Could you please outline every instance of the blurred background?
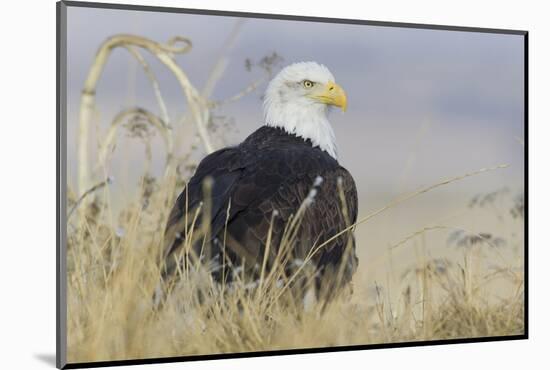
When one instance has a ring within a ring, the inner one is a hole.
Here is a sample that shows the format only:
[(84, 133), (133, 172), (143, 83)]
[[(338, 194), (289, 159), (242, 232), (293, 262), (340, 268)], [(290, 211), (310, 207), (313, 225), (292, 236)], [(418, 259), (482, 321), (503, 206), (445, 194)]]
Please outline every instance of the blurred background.
[[(397, 197), (445, 179), (500, 164), (509, 164), (507, 168), (480, 174), (437, 189), (393, 208), (356, 228), (360, 271), (357, 280), (390, 282), (392, 271), (405, 271), (421, 254), (436, 258), (451, 257), (458, 250), (451, 245), (450, 235), (457, 232), (489, 233), (496, 238), (506, 239), (515, 254), (523, 249), (523, 218), (508, 217), (515, 201), (523, 195), (524, 173), (524, 78), (523, 36), (514, 35), (323, 23), (115, 10), (74, 8), (68, 8), (68, 80), (67, 84), (68, 136), (68, 179), (70, 187), (76, 188), (78, 116), (81, 91), (96, 51), (107, 37), (120, 33), (140, 35), (162, 43), (177, 35), (192, 39), (193, 47), (189, 53), (177, 57), (177, 61), (196, 88), (203, 88), (220, 56), (227, 56), (227, 66), (212, 95), (212, 100), (225, 100), (258, 81), (258, 88), (239, 99), (215, 108), (211, 116), (220, 123), (213, 143), (217, 148), (238, 143), (262, 124), (262, 96), (267, 82), (266, 73), (276, 73), (282, 66), (299, 61), (316, 61), (327, 66), (348, 95), (348, 112), (333, 111), (330, 118), (337, 137), (340, 163), (349, 170), (356, 180), (359, 193), (360, 218), (375, 211)], [(97, 106), (92, 133), (98, 139), (118, 112), (127, 107), (140, 106), (161, 115), (151, 84), (138, 62), (124, 49), (115, 49), (97, 86)], [(109, 166), (115, 181), (109, 186), (114, 203), (121, 206), (138, 191), (137, 184), (143, 173), (144, 151), (137, 139), (121, 135)], [(185, 98), (173, 75), (155, 58), (143, 53), (157, 77), (173, 126), (187, 110)], [(164, 150), (158, 135), (152, 141), (152, 175), (161, 176), (164, 164)], [(188, 136), (179, 138), (180, 152), (186, 152), (184, 146), (199, 145), (195, 155), (199, 157), (205, 154), (192, 132)]]

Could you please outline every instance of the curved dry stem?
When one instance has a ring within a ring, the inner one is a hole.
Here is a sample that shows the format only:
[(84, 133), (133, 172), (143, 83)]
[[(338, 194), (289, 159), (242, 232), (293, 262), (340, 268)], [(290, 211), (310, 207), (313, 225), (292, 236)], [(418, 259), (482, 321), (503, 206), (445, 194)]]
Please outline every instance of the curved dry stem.
[(139, 51), (134, 47), (130, 46), (126, 46), (126, 48), (135, 58), (141, 65), (145, 73), (149, 79), (152, 85), (159, 108), (161, 113), (161, 117), (166, 125), (170, 125), (170, 120), (167, 108), (161, 93), (160, 86), (149, 64), (143, 57)]
[(399, 204), (409, 200), (434, 189), (460, 180), (487, 172), (499, 169), (507, 168), (508, 164), (504, 164), (493, 167), (485, 168), (459, 176), (447, 179), (421, 189), (417, 191), (399, 198), (395, 199), (385, 206), (364, 217), (352, 225), (338, 233), (334, 236), (326, 241), (315, 249), (319, 249), (325, 246), (344, 233), (356, 226), (365, 222), (391, 208)]
[(108, 154), (112, 149), (115, 142), (119, 126), (124, 123), (129, 119), (133, 117), (137, 117), (141, 118), (155, 128), (159, 132), (166, 147), (165, 170), (165, 177), (169, 175), (174, 165), (173, 144), (173, 140), (170, 126), (166, 125), (163, 120), (147, 110), (140, 108), (129, 108), (118, 113), (113, 120), (104, 140), (103, 140), (99, 149), (97, 168), (103, 168), (106, 164)]
[(430, 226), (424, 227), (406, 236), (396, 243), (389, 246), (388, 249), (391, 250), (395, 249), (403, 245), (412, 239), (427, 232), (428, 231), (449, 229), (449, 227), (440, 225), (436, 225), (434, 226)]
[(78, 190), (80, 194), (86, 189), (89, 182), (88, 165), (88, 145), (89, 127), (95, 104), (95, 89), (110, 54), (116, 47), (137, 47), (145, 49), (157, 57), (174, 75), (182, 88), (198, 129), (199, 134), (208, 153), (212, 152), (213, 148), (207, 131), (204, 111), (207, 111), (206, 104), (190, 82), (187, 76), (177, 64), (174, 59), (174, 54), (181, 54), (189, 51), (192, 44), (190, 40), (179, 36), (170, 39), (166, 44), (158, 43), (143, 37), (125, 34), (120, 34), (109, 38), (100, 47), (96, 55), (85, 82), (81, 97), (80, 112), (80, 119), (78, 149), (79, 161)]
[(71, 216), (74, 212), (81, 204), (86, 197), (94, 192), (99, 189), (111, 183), (112, 183), (112, 177), (111, 179), (110, 177), (105, 180), (93, 186), (82, 194), (70, 210), (67, 215), (67, 220), (69, 220)]

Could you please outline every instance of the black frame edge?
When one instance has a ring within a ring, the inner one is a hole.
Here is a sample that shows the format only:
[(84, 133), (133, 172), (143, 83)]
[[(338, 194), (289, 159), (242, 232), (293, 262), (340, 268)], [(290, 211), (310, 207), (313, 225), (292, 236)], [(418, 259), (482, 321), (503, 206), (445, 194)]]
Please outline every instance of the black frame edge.
[(56, 218), (57, 235), (56, 240), (57, 244), (56, 253), (56, 367), (61, 369), (67, 365), (67, 323), (66, 266), (66, 160), (66, 108), (67, 48), (67, 5), (63, 2), (56, 2), (56, 150), (56, 173), (57, 177), (56, 188), (57, 211)]
[(525, 143), (524, 148), (524, 188), (523, 192), (524, 196), (524, 216), (523, 248), (524, 284), (524, 304), (523, 302), (524, 313), (523, 326), (526, 339), (529, 339), (529, 32), (525, 32), (524, 39), (523, 55), (524, 59), (523, 66), (523, 87), (524, 91), (523, 114), (524, 139)]
[(199, 361), (243, 358), (281, 356), (304, 354), (329, 353), (355, 351), (369, 349), (384, 349), (414, 347), (442, 345), (457, 344), (466, 344), (490, 342), (519, 340), (523, 340), (527, 339), (526, 334), (507, 336), (450, 339), (442, 340), (385, 343), (362, 345), (312, 348), (263, 351), (253, 352), (231, 353), (214, 354), (183, 356), (158, 358), (106, 361), (74, 363), (68, 363), (63, 369), (93, 368), (100, 367), (123, 366), (166, 363)]

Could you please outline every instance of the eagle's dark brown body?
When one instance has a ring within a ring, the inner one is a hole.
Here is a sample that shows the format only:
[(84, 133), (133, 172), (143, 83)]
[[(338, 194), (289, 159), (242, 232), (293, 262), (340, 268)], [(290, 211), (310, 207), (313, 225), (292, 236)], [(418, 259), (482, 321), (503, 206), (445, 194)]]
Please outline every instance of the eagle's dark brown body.
[[(262, 126), (238, 146), (221, 149), (204, 158), (186, 187), (178, 198), (170, 214), (166, 228), (163, 275), (165, 279), (174, 275), (181, 253), (182, 238), (195, 210), (203, 200), (203, 183), (209, 176), (213, 181), (208, 221), (210, 225), (208, 240), (199, 240), (194, 247), (196, 255), (209, 255), (211, 259), (212, 274), (216, 280), (229, 282), (232, 278), (230, 273), (221, 273), (221, 265), (239, 266), (244, 261), (251, 271), (257, 271), (262, 262), (271, 221), (272, 227), (269, 261), (276, 255), (285, 227), (307, 197), (313, 187), (317, 190), (313, 200), (306, 209), (291, 250), (290, 261), (303, 261), (314, 246), (322, 244), (357, 220), (357, 193), (353, 178), (335, 159), (317, 147), (312, 147), (311, 142), (274, 127)], [(346, 232), (320, 249), (310, 260), (321, 278), (341, 272), (343, 283), (349, 282), (356, 268), (355, 242), (352, 232)], [(204, 218), (199, 215), (195, 230)], [(342, 207), (342, 191), (347, 209)], [(203, 250), (206, 244), (209, 249), (207, 253)], [(318, 285), (325, 281), (319, 277)], [(224, 255), (227, 263), (222, 263)]]

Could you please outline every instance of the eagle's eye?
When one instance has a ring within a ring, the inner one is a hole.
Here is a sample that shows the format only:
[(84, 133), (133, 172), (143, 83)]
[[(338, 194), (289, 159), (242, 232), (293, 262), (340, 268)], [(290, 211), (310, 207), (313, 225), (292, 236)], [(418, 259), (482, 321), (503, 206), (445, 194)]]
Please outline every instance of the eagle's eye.
[(309, 80), (304, 80), (302, 83), (305, 88), (309, 89), (313, 87), (314, 86), (314, 82), (313, 82)]

